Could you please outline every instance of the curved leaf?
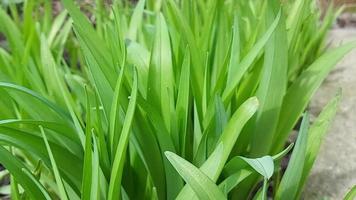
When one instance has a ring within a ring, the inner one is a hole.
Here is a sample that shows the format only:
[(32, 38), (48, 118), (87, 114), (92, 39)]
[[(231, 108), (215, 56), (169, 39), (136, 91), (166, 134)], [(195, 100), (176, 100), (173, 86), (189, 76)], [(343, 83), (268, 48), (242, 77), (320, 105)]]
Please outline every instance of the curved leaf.
[(192, 188), (199, 199), (210, 200), (220, 200), (227, 199), (225, 196), (212, 180), (207, 177), (203, 172), (187, 161), (182, 158), (171, 152), (165, 152), (165, 154), (168, 159), (183, 178), (191, 187)]
[(31, 173), (24, 173), (24, 171), (28, 171), (28, 170), (22, 162), (21, 162), (16, 158), (7, 150), (4, 147), (0, 146), (0, 163), (5, 166), (7, 170), (9, 170), (12, 175), (16, 180), (25, 190), (33, 199), (44, 200), (51, 200), (51, 198), (41, 183), (38, 182), (36, 178), (35, 179)]

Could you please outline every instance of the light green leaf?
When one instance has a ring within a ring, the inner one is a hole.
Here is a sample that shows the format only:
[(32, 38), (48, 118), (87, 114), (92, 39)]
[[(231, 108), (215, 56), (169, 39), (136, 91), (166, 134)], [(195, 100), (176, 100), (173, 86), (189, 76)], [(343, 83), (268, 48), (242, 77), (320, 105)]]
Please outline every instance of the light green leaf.
[[(257, 98), (253, 97), (242, 104), (239, 108), (233, 115), (226, 126), (217, 144), (222, 144), (224, 148), (223, 149), (223, 153), (221, 157), (217, 157), (215, 153), (219, 150), (217, 147), (209, 157), (199, 169), (204, 173), (211, 179), (216, 182), (225, 164), (236, 141), (242, 129), (247, 122), (253, 115), (256, 111), (258, 107), (258, 102)], [(194, 194), (192, 192), (190, 187), (185, 186), (179, 194), (178, 199), (194, 199)]]
[(309, 129), (309, 115), (310, 114), (306, 113), (303, 118), (303, 119), (295, 146), (288, 164), (286, 171), (283, 176), (275, 197), (278, 200), (286, 199), (292, 198), (293, 199), (297, 196), (298, 186), (301, 180), (306, 156), (307, 140)]
[(161, 14), (159, 14), (156, 20), (156, 31), (151, 58), (151, 61), (149, 69), (147, 90), (148, 94), (148, 99), (161, 113), (166, 126), (169, 131), (170, 129), (170, 115), (171, 113), (170, 108), (170, 104), (173, 100), (174, 96), (174, 79), (172, 65), (172, 58), (170, 40), (167, 25), (164, 16)]
[(178, 130), (176, 138), (178, 138), (180, 146), (180, 151), (184, 156), (186, 145), (188, 122), (188, 118), (187, 120), (189, 109), (189, 94), (190, 72), (190, 56), (189, 49), (187, 49), (182, 65), (182, 67), (179, 84), (178, 89), (178, 93), (177, 100), (176, 109), (178, 124)]
[(125, 70), (125, 66), (124, 64), (120, 71), (119, 77), (118, 77), (115, 89), (112, 103), (110, 112), (110, 116), (109, 121), (110, 119), (109, 128), (109, 135), (110, 141), (109, 139), (110, 145), (111, 155), (114, 156), (115, 154), (116, 149), (114, 148), (118, 145), (121, 129), (122, 124), (120, 124), (120, 119), (119, 117), (121, 109), (119, 100), (121, 96), (123, 96), (122, 92), (122, 88)]
[(219, 188), (225, 192), (223, 193), (227, 196), (230, 191), (234, 188), (241, 182), (246, 178), (252, 174), (252, 170), (248, 170), (242, 169), (235, 173), (234, 173), (228, 177), (222, 182), (219, 184)]
[(223, 101), (226, 102), (231, 98), (231, 96), (245, 73), (249, 68), (256, 58), (271, 36), (275, 30), (279, 22), (281, 16), (281, 12), (279, 12), (276, 18), (272, 24), (260, 39), (244, 58), (242, 59), (240, 64), (231, 69), (230, 73), (233, 78), (229, 83), (228, 81), (226, 88), (223, 93)]
[(307, 141), (306, 154), (306, 159), (304, 165), (303, 171), (302, 178), (299, 185), (298, 195), (301, 195), (302, 190), (305, 183), (317, 156), (321, 145), (324, 138), (327, 133), (328, 129), (331, 125), (334, 118), (336, 114), (341, 97), (341, 90), (339, 90), (335, 97), (324, 107), (322, 111), (311, 126), (309, 132)]
[(43, 127), (40, 126), (40, 128), (42, 135), (44, 141), (46, 146), (51, 163), (53, 170), (53, 171), (56, 181), (59, 191), (59, 192), (61, 199), (66, 200), (68, 200), (68, 198), (66, 190), (64, 186), (63, 181), (57, 166), (56, 161), (53, 155), (51, 148), (49, 144), (45, 133)]
[(16, 158), (7, 150), (4, 147), (0, 146), (0, 163), (5, 166), (16, 180), (33, 199), (46, 200), (50, 200), (51, 198), (41, 183), (40, 183), (35, 179), (31, 173), (27, 173), (24, 176), (24, 172), (26, 168), (25, 165)]
[(330, 50), (317, 59), (314, 63), (309, 66), (288, 89), (283, 101), (281, 112), (279, 120), (279, 124), (277, 130), (277, 135), (275, 135), (273, 152), (279, 151), (283, 146), (290, 132), (297, 121), (306, 107), (312, 96), (325, 78), (328, 74), (339, 61), (349, 52), (356, 47), (356, 41), (341, 46), (335, 49)]
[(356, 185), (354, 185), (351, 189), (346, 195), (344, 198), (344, 200), (354, 200), (356, 196)]
[(265, 178), (268, 179), (273, 175), (274, 169), (274, 165), (273, 160), (271, 156), (266, 156), (259, 158), (254, 158), (256, 159), (251, 158), (239, 157), (247, 163), (255, 170), (261, 175)]
[(135, 112), (138, 86), (137, 79), (137, 74), (135, 71), (134, 76), (134, 81), (129, 104), (126, 114), (125, 119), (119, 141), (118, 145), (115, 151), (113, 165), (111, 173), (108, 194), (108, 200), (112, 200), (116, 199), (122, 195), (120, 193), (122, 174), (123, 176), (123, 171), (126, 155), (127, 148), (129, 140), (129, 136), (131, 131), (131, 126)]
[(187, 161), (182, 158), (171, 152), (165, 152), (166, 156), (178, 172), (191, 187), (192, 188), (199, 199), (214, 200), (219, 200), (226, 199), (226, 198), (219, 188), (217, 187), (213, 181), (206, 176), (203, 172)]
[(144, 8), (145, 4), (145, 0), (140, 0), (137, 4), (135, 9), (133, 13), (131, 18), (127, 35), (130, 40), (136, 41), (138, 29), (140, 29), (143, 17)]
[[(277, 127), (280, 110), (287, 87), (287, 68), (288, 48), (285, 44), (287, 43), (287, 35), (285, 26), (284, 13), (282, 12), (279, 23), (274, 32), (265, 46), (264, 63), (261, 76), (260, 84), (256, 94), (257, 97), (261, 103), (255, 119), (253, 130), (252, 135), (250, 155), (253, 156), (260, 156), (269, 151), (273, 142), (273, 138)], [(277, 1), (268, 1), (267, 20), (267, 27), (272, 23), (274, 18), (280, 8), (274, 9), (274, 5)]]

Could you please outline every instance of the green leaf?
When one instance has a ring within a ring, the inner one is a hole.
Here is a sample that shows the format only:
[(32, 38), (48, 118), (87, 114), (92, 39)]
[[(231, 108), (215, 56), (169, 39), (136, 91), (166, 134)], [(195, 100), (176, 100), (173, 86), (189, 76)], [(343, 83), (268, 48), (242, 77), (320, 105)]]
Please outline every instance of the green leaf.
[(36, 180), (31, 173), (24, 173), (27, 169), (23, 163), (21, 162), (15, 157), (7, 150), (4, 147), (0, 146), (0, 163), (5, 166), (8, 171), (9, 169), (9, 171), (16, 180), (33, 199), (46, 200), (50, 200), (51, 198), (41, 183)]
[(226, 199), (225, 195), (221, 192), (221, 191), (210, 178), (206, 176), (203, 172), (187, 161), (182, 158), (171, 152), (165, 152), (166, 156), (178, 172), (191, 187), (192, 188), (199, 199), (214, 200), (222, 199)]
[(0, 21), (2, 22), (0, 25), (0, 31), (5, 34), (6, 37), (10, 44), (12, 51), (13, 54), (17, 56), (23, 53), (25, 47), (23, 41), (19, 38), (21, 38), (21, 33), (17, 26), (16, 26), (15, 22), (12, 21), (9, 15), (8, 16), (5, 10), (1, 8), (0, 11)]
[(294, 199), (297, 196), (298, 186), (301, 180), (306, 156), (307, 140), (309, 129), (309, 115), (310, 114), (306, 113), (303, 118), (303, 119), (295, 146), (288, 164), (286, 171), (283, 176), (275, 197), (277, 200), (282, 199), (290, 198)]
[(174, 25), (175, 30), (187, 41), (187, 45), (189, 46), (191, 55), (192, 63), (195, 67), (190, 68), (192, 69), (191, 83), (192, 91), (194, 94), (197, 106), (197, 109), (199, 117), (202, 117), (202, 102), (203, 78), (202, 74), (204, 73), (203, 65), (203, 59), (200, 53), (201, 49), (200, 50), (198, 46), (192, 30), (189, 25), (185, 17), (174, 0), (169, 0), (164, 5), (167, 11), (168, 18), (173, 26)]
[(334, 118), (336, 114), (341, 97), (341, 90), (339, 90), (335, 97), (324, 107), (322, 111), (311, 126), (309, 132), (307, 141), (306, 154), (306, 159), (304, 165), (303, 171), (302, 178), (299, 184), (298, 194), (301, 195), (302, 190), (305, 183), (317, 156), (322, 142), (324, 138), (327, 133), (328, 129), (331, 125)]
[[(149, 128), (149, 121), (144, 118), (137, 117), (134, 121), (138, 122), (133, 124), (133, 132), (136, 134), (131, 135), (131, 141), (143, 163), (147, 171), (150, 175), (152, 179), (153, 184), (156, 188), (157, 192), (159, 198), (165, 198), (166, 194), (166, 177), (161, 175), (164, 170), (165, 172), (165, 165), (166, 165), (164, 161), (161, 153), (162, 149), (160, 147), (156, 138), (155, 132)], [(178, 174), (174, 177), (177, 178)], [(151, 186), (148, 188), (152, 188)]]
[[(34, 135), (23, 130), (18, 130), (6, 127), (0, 127), (0, 140), (3, 144), (10, 145), (30, 153), (38, 158), (42, 160), (47, 167), (51, 167), (51, 164), (47, 150), (42, 137), (39, 135)], [(58, 162), (57, 164), (61, 172), (62, 177), (65, 177), (66, 182), (77, 192), (80, 186), (82, 175), (82, 160), (81, 155), (75, 155), (71, 152), (59, 145), (50, 141), (49, 142), (50, 146), (55, 158)]]
[(266, 198), (267, 186), (268, 181), (272, 176), (274, 172), (274, 164), (273, 157), (269, 156), (265, 156), (258, 158), (248, 158), (240, 156), (236, 156), (227, 163), (224, 170), (225, 174), (231, 174), (228, 178), (235, 176), (236, 173), (240, 172), (241, 174), (243, 171), (246, 177), (244, 177), (245, 179), (248, 175), (252, 174), (252, 170), (256, 171), (257, 172), (261, 175), (262, 175), (264, 179), (263, 183), (263, 187), (261, 191), (260, 197), (264, 199)]
[(265, 178), (268, 179), (270, 179), (273, 174), (274, 170), (274, 165), (273, 160), (271, 156), (266, 156), (259, 158), (254, 158), (256, 159), (251, 158), (239, 157), (247, 163), (256, 171)]
[(268, 181), (271, 177), (273, 175), (274, 169), (274, 165), (273, 160), (271, 156), (265, 156), (263, 157), (254, 159), (241, 157), (240, 158), (250, 165), (252, 168), (264, 177), (263, 186), (259, 199), (263, 199), (262, 200), (266, 199), (267, 193), (267, 185)]
[(113, 89), (115, 85), (116, 81), (117, 69), (115, 68), (118, 63), (112, 63), (113, 59), (109, 50), (102, 38), (98, 34), (94, 29), (87, 19), (84, 14), (80, 12), (79, 8), (75, 6), (74, 2), (71, 0), (62, 0), (63, 4), (68, 11), (73, 20), (76, 33), (87, 64), (88, 64), (89, 69), (92, 80), (93, 80), (97, 90), (100, 97), (101, 102), (103, 105), (106, 116), (109, 116), (110, 110), (110, 106), (112, 101), (113, 93)]
[(60, 29), (65, 22), (68, 12), (64, 10), (57, 16), (53, 22), (51, 29), (47, 37), (48, 38), (48, 42), (50, 45), (51, 46), (57, 34), (59, 33)]
[[(264, 63), (261, 76), (260, 84), (256, 94), (257, 97), (261, 103), (258, 111), (256, 114), (256, 118), (253, 124), (253, 132), (248, 134), (253, 134), (251, 145), (250, 156), (260, 156), (269, 151), (273, 142), (273, 138), (277, 127), (280, 110), (287, 87), (287, 68), (288, 48), (285, 44), (287, 43), (287, 35), (285, 26), (284, 13), (282, 12), (279, 23), (274, 32), (265, 46)], [(271, 0), (268, 4), (267, 17), (267, 25), (269, 26), (273, 21), (274, 17), (277, 13), (278, 10), (273, 8), (272, 2), (277, 2)]]
[(66, 200), (68, 200), (68, 198), (65, 187), (64, 186), (63, 181), (57, 166), (56, 161), (53, 155), (51, 148), (49, 144), (45, 133), (43, 127), (40, 126), (40, 128), (44, 142), (47, 149), (48, 153), (51, 163), (53, 170), (53, 171), (56, 181), (59, 191), (59, 192), (61, 199)]
[[(155, 108), (145, 101), (139, 99), (138, 104), (143, 107), (147, 115), (145, 115), (150, 121), (151, 125), (154, 129), (152, 134), (155, 134), (157, 142), (158, 142), (161, 153), (162, 157), (165, 151), (172, 151), (172, 152), (176, 151), (171, 137), (168, 131), (163, 123), (156, 123), (159, 122), (163, 122), (162, 116), (159, 113)], [(167, 192), (170, 198), (174, 198), (179, 192), (183, 184), (182, 180), (169, 162), (166, 158), (162, 158), (164, 166), (166, 177), (165, 175), (166, 180)]]
[(138, 74), (139, 84), (138, 88), (143, 97), (146, 98), (147, 96), (147, 84), (149, 67), (151, 52), (150, 52), (144, 47), (136, 42), (130, 41), (128, 45), (127, 46), (127, 62), (135, 66), (136, 66)]
[(351, 200), (355, 199), (356, 195), (356, 185), (354, 185), (349, 192), (348, 192), (344, 198), (344, 200)]
[(151, 56), (151, 61), (149, 69), (147, 90), (148, 94), (148, 101), (152, 102), (156, 109), (160, 111), (163, 117), (164, 122), (168, 130), (170, 130), (170, 117), (171, 113), (170, 108), (170, 104), (173, 100), (174, 96), (174, 81), (172, 61), (171, 48), (167, 25), (165, 20), (162, 14), (159, 14), (156, 20), (156, 33), (154, 41), (153, 48)]
[[(83, 177), (81, 191), (81, 195), (82, 193), (81, 199), (85, 200), (89, 199), (93, 199), (97, 198), (95, 196), (91, 196), (92, 186), (96, 184), (92, 182), (93, 174), (93, 164), (96, 165), (93, 162), (92, 141), (92, 133), (91, 114), (91, 110), (87, 88), (85, 88), (86, 90), (86, 98), (87, 96), (86, 109), (87, 113), (86, 114), (86, 120), (87, 122), (85, 130), (85, 149), (84, 156), (83, 173)], [(96, 189), (94, 188), (93, 192)]]
[(288, 147), (284, 149), (284, 150), (277, 154), (273, 156), (272, 155), (273, 160), (278, 160), (280, 159), (289, 153), (289, 151), (293, 148), (294, 144), (295, 143), (290, 143), (292, 144), (288, 145)]
[(232, 72), (233, 70), (240, 61), (241, 47), (240, 34), (238, 17), (236, 14), (234, 17), (233, 32), (233, 34), (231, 48), (231, 54), (228, 68), (227, 81), (229, 82), (232, 80), (233, 76), (232, 77), (233, 73)]
[(245, 73), (249, 68), (252, 64), (262, 49), (268, 41), (271, 36), (275, 30), (279, 22), (281, 16), (281, 12), (280, 11), (274, 21), (268, 29), (260, 39), (244, 58), (241, 61), (237, 67), (236, 65), (233, 69), (232, 67), (230, 72), (233, 79), (227, 82), (227, 85), (223, 93), (223, 101), (226, 102), (231, 98), (231, 96)]
[(70, 151), (74, 153), (74, 154), (81, 155), (83, 151), (82, 147), (79, 140), (76, 136), (76, 134), (72, 128), (70, 128), (65, 124), (60, 123), (43, 121), (31, 120), (30, 120), (29, 120), (7, 119), (9, 120), (1, 120), (0, 123), (0, 127), (7, 127), (15, 129), (21, 129), (22, 131), (31, 132), (33, 133), (38, 131), (38, 126), (41, 126), (49, 130), (52, 130), (48, 133), (53, 137), (50, 140), (60, 144), (61, 145), (65, 147)]
[(58, 69), (51, 53), (49, 49), (49, 46), (46, 39), (43, 34), (42, 36), (41, 34), (41, 46), (42, 64), (47, 67), (46, 68), (47, 73), (44, 75), (46, 75), (51, 78), (53, 86), (56, 86), (53, 89), (57, 95), (58, 96), (62, 97), (63, 100), (70, 115), (74, 125), (79, 138), (80, 139), (83, 146), (84, 148), (84, 132), (83, 134), (81, 123), (82, 125), (81, 118), (77, 117), (80, 115), (79, 113), (72, 97), (64, 80), (64, 77), (59, 74), (59, 69)]
[[(236, 156), (232, 158), (231, 158), (228, 163), (224, 166), (224, 170), (223, 173), (227, 175), (230, 175), (235, 173), (240, 170), (245, 169), (251, 170), (253, 169), (248, 169), (252, 167), (252, 166), (249, 167), (249, 163), (248, 163), (243, 159), (251, 159), (251, 158), (244, 158), (245, 157), (240, 156)], [(278, 161), (280, 159), (284, 156), (287, 155), (292, 148), (293, 147), (293, 143), (292, 143), (285, 149), (279, 153), (275, 155), (271, 156), (263, 156), (266, 157), (266, 164), (268, 164), (269, 157), (270, 158), (272, 158), (274, 162)], [(259, 169), (261, 175), (264, 176), (264, 174), (268, 176), (265, 177), (269, 177), (268, 173), (262, 169)], [(255, 158), (251, 160), (255, 160), (255, 162), (259, 162), (256, 160), (261, 160), (264, 157), (259, 158)]]
[(137, 37), (138, 28), (139, 29), (140, 29), (142, 21), (144, 9), (145, 4), (145, 0), (140, 0), (137, 4), (132, 15), (129, 26), (128, 33), (127, 32), (128, 39), (135, 41)]
[(126, 114), (125, 119), (119, 141), (118, 145), (115, 152), (114, 157), (113, 165), (111, 173), (108, 194), (108, 199), (111, 200), (116, 199), (121, 196), (120, 192), (121, 182), (126, 155), (127, 148), (129, 140), (129, 136), (131, 131), (131, 126), (135, 112), (137, 95), (137, 89), (138, 85), (137, 80), (137, 74), (135, 71), (134, 76), (134, 81), (132, 90), (130, 98), (130, 102)]
[(224, 181), (219, 184), (219, 188), (223, 191), (225, 192), (223, 193), (227, 196), (229, 192), (245, 179), (252, 174), (252, 170), (248, 170), (242, 169), (235, 173), (234, 173), (226, 178)]
[(115, 148), (117, 145), (119, 141), (120, 134), (122, 126), (120, 123), (120, 119), (119, 116), (121, 109), (119, 99), (120, 101), (120, 96), (122, 96), (122, 90), (123, 81), (125, 70), (125, 66), (124, 64), (120, 71), (119, 77), (118, 77), (115, 89), (112, 103), (110, 112), (110, 116), (109, 121), (110, 119), (109, 128), (109, 135), (110, 141), (109, 139), (110, 145), (111, 155), (114, 156), (115, 154)]
[(16, 101), (35, 119), (40, 119), (50, 121), (64, 121), (67, 123), (71, 124), (70, 116), (60, 107), (39, 94), (24, 87), (10, 83), (0, 82), (0, 87), (6, 90), (12, 98)]
[[(224, 148), (223, 149), (223, 153), (221, 157), (216, 156), (218, 149), (217, 147), (209, 157), (199, 169), (204, 173), (211, 179), (216, 182), (223, 168), (238, 137), (242, 129), (247, 122), (253, 115), (256, 111), (258, 106), (258, 102), (257, 98), (253, 97), (242, 104), (239, 108), (233, 115), (226, 126), (217, 144), (222, 144)], [(185, 186), (179, 194), (178, 199), (194, 199), (194, 194), (192, 192), (190, 187)]]
[(346, 54), (356, 47), (356, 42), (350, 42), (352, 43), (345, 44), (335, 49), (331, 50), (324, 54), (308, 67), (288, 89), (283, 101), (278, 128), (277, 129), (277, 135), (275, 135), (273, 152), (279, 151), (283, 146), (290, 132), (297, 121), (306, 107), (312, 96), (316, 91), (328, 74), (333, 68), (344, 56)]
[(178, 124), (178, 130), (176, 138), (178, 138), (180, 146), (180, 150), (183, 156), (185, 153), (186, 144), (187, 136), (188, 121), (189, 103), (189, 93), (190, 71), (190, 56), (189, 49), (187, 49), (184, 58), (182, 65), (182, 67), (179, 84), (178, 89), (178, 93), (177, 100), (176, 109)]

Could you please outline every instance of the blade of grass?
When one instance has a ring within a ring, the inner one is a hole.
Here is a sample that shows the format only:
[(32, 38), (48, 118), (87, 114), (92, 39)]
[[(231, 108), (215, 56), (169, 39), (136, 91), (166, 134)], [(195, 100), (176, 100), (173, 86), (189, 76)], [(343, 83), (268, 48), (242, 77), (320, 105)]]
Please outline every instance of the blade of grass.
[(227, 196), (229, 192), (235, 188), (235, 187), (249, 176), (252, 174), (252, 170), (246, 170), (242, 169), (244, 170), (239, 170), (238, 172), (234, 173), (228, 177), (223, 181), (219, 184), (219, 188), (223, 191), (225, 192), (223, 193)]
[[(200, 168), (200, 170), (204, 173), (211, 179), (216, 182), (223, 168), (238, 137), (242, 129), (247, 122), (253, 115), (256, 111), (258, 106), (258, 102), (257, 98), (253, 97), (244, 102), (240, 107), (233, 115), (226, 126), (218, 142), (218, 144), (222, 143), (223, 147), (223, 153), (221, 157), (222, 158), (216, 157), (216, 153), (217, 149), (216, 148), (213, 152)], [(177, 199), (191, 199), (195, 198), (195, 194), (192, 191), (190, 187), (185, 186), (178, 195)]]
[(137, 4), (135, 8), (131, 18), (127, 35), (128, 39), (135, 41), (136, 41), (138, 29), (140, 29), (142, 22), (143, 15), (145, 3), (145, 0), (140, 0)]
[(269, 28), (255, 45), (251, 51), (249, 51), (249, 54), (244, 57), (238, 67), (236, 66), (232, 68), (231, 69), (230, 73), (232, 73), (230, 77), (234, 77), (234, 79), (227, 82), (227, 85), (223, 93), (223, 100), (224, 102), (228, 102), (228, 98), (229, 100), (235, 89), (239, 83), (241, 79), (245, 73), (254, 61), (262, 49), (268, 41), (271, 36), (274, 32), (279, 22), (281, 16), (281, 12), (279, 12), (277, 16)]
[(21, 162), (15, 157), (7, 150), (4, 147), (0, 146), (0, 161), (12, 175), (16, 181), (14, 183), (18, 182), (31, 197), (35, 199), (44, 200), (49, 200), (51, 199), (49, 195), (45, 189), (35, 178), (31, 178), (32, 174), (24, 175), (23, 170), (27, 167)]
[(277, 190), (275, 198), (278, 199), (292, 198), (292, 199), (296, 197), (298, 189), (298, 184), (301, 180), (306, 156), (307, 140), (309, 129), (309, 115), (310, 114), (306, 113), (303, 118), (303, 119), (297, 140), (287, 167), (286, 171), (283, 176), (280, 184)]
[(343, 45), (324, 54), (319, 58), (302, 73), (298, 78), (288, 89), (285, 95), (282, 106), (279, 120), (279, 124), (277, 130), (274, 140), (273, 148), (272, 152), (278, 152), (283, 146), (290, 132), (300, 116), (307, 105), (310, 99), (327, 75), (331, 71), (338, 61), (339, 61), (349, 52), (356, 47), (356, 42), (353, 42)]
[(108, 199), (111, 200), (116, 199), (121, 196), (120, 188), (121, 186), (121, 182), (125, 160), (128, 142), (129, 141), (129, 137), (131, 130), (131, 126), (135, 111), (136, 106), (137, 90), (137, 74), (135, 71), (134, 76), (134, 82), (131, 95), (130, 97), (130, 101), (126, 115), (119, 142), (115, 152), (112, 170), (111, 174), (109, 187), (108, 194)]
[(148, 101), (151, 101), (154, 106), (160, 111), (166, 126), (169, 131), (170, 129), (170, 102), (172, 101), (174, 88), (174, 82), (171, 55), (171, 49), (168, 30), (166, 22), (162, 14), (159, 14), (156, 20), (156, 32), (154, 41), (149, 70), (148, 79)]
[(86, 92), (86, 97), (87, 101), (86, 102), (86, 121), (87, 123), (85, 129), (85, 147), (84, 156), (83, 173), (83, 177), (81, 191), (81, 195), (82, 193), (81, 199), (85, 200), (89, 199), (93, 199), (95, 198), (91, 196), (91, 186), (93, 185), (92, 180), (92, 139), (91, 130), (92, 126), (91, 121), (91, 112), (88, 94), (87, 88), (85, 88)]
[[(274, 134), (278, 124), (278, 120), (280, 109), (287, 86), (287, 52), (288, 50), (286, 45), (287, 41), (287, 35), (285, 26), (284, 13), (282, 12), (280, 20), (274, 32), (265, 46), (264, 65), (262, 71), (262, 75), (259, 87), (256, 93), (257, 98), (262, 102), (256, 115), (256, 120), (253, 124), (253, 134), (250, 153), (251, 156), (261, 156), (270, 150), (273, 140)], [(269, 3), (267, 14), (267, 24), (270, 25), (273, 21), (274, 17), (277, 13), (279, 8), (275, 9), (273, 3)]]
[[(187, 161), (182, 158), (171, 152), (166, 152), (165, 154), (166, 156), (175, 168), (179, 173), (191, 187), (192, 188), (199, 199), (213, 200), (219, 200), (226, 199), (225, 195), (220, 190), (211, 179), (210, 179), (201, 171), (193, 165)], [(221, 153), (222, 155), (222, 150)]]
[(344, 198), (344, 200), (353, 200), (356, 196), (356, 185), (354, 185), (349, 192), (348, 192)]
[[(48, 153), (42, 137), (40, 135), (41, 133), (37, 136), (26, 132), (22, 130), (18, 130), (5, 127), (0, 127), (0, 140), (3, 144), (10, 145), (30, 153), (34, 155), (38, 158), (42, 160), (47, 167), (50, 167), (51, 165), (50, 159), (48, 157)], [(58, 166), (62, 173), (61, 175), (66, 178), (66, 182), (77, 192), (80, 192), (76, 189), (80, 188), (81, 175), (82, 165), (82, 159), (79, 155), (75, 155), (70, 152), (65, 148), (55, 143), (49, 141), (50, 145), (55, 157), (59, 161)]]
[(125, 70), (125, 64), (123, 64), (121, 69), (120, 72), (115, 89), (112, 103), (111, 107), (110, 116), (109, 120), (110, 120), (109, 134), (110, 142), (110, 149), (112, 157), (113, 159), (115, 154), (116, 149), (115, 148), (117, 145), (119, 141), (121, 128), (122, 128), (120, 123), (119, 114), (121, 110), (120, 105), (119, 99), (122, 94), (122, 89), (123, 81)]
[(53, 171), (56, 181), (59, 191), (59, 192), (61, 199), (66, 200), (68, 200), (68, 198), (66, 190), (64, 186), (63, 181), (57, 166), (56, 161), (54, 157), (50, 146), (47, 139), (46, 135), (42, 126), (38, 127), (40, 128), (45, 145), (47, 149), (48, 153), (51, 163)]
[(338, 106), (340, 102), (341, 96), (341, 90), (339, 90), (334, 98), (324, 107), (322, 111), (314, 122), (311, 126), (309, 132), (306, 150), (306, 159), (304, 165), (302, 176), (300, 183), (299, 182), (298, 196), (300, 196), (304, 185), (310, 172), (319, 151), (322, 141), (326, 134), (328, 129), (332, 123), (331, 123), (336, 114)]
[(182, 65), (182, 68), (179, 82), (176, 109), (179, 127), (178, 128), (178, 136), (175, 137), (180, 139), (179, 140), (180, 148), (181, 155), (185, 155), (186, 143), (187, 138), (188, 118), (187, 120), (189, 109), (189, 93), (190, 71), (190, 56), (189, 49), (187, 49)]

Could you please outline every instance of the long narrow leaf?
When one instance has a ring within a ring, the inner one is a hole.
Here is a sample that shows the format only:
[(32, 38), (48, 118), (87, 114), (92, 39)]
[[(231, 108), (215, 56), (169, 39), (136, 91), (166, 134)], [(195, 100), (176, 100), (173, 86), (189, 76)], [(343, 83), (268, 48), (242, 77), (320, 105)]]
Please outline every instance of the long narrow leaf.
[(199, 199), (203, 199), (210, 200), (217, 199), (215, 200), (227, 199), (224, 195), (211, 179), (209, 179), (206, 175), (193, 165), (188, 162), (175, 154), (171, 152), (166, 152), (165, 154), (169, 160), (175, 168), (179, 173), (191, 187), (195, 192)]

